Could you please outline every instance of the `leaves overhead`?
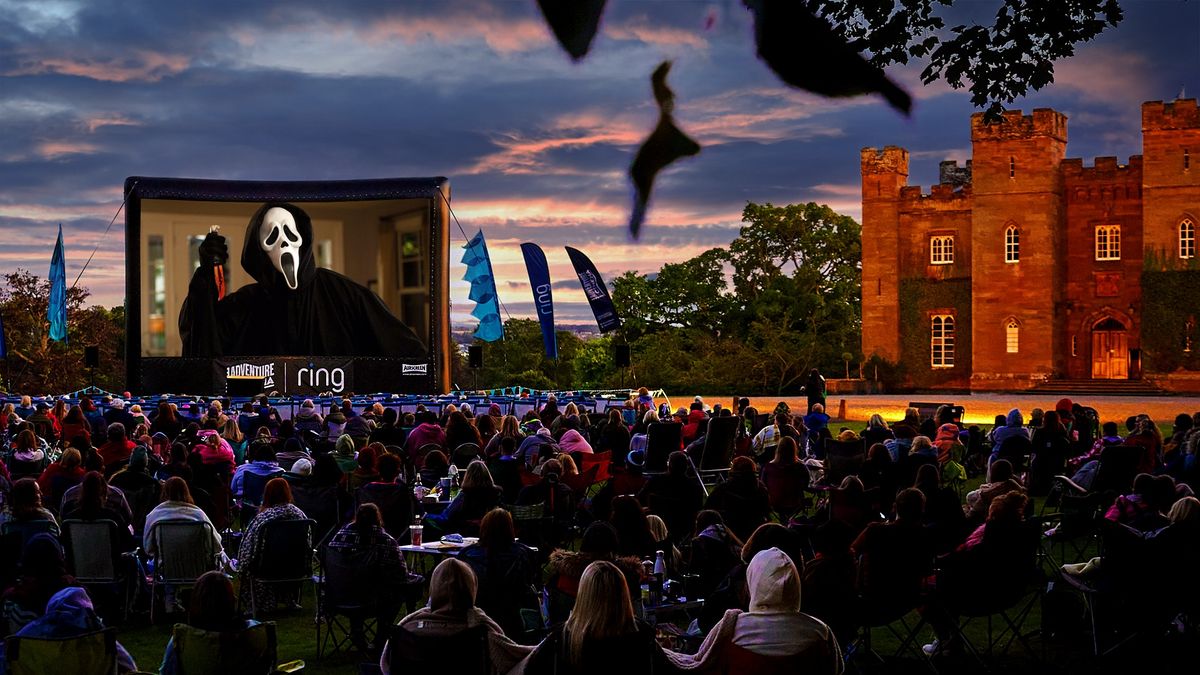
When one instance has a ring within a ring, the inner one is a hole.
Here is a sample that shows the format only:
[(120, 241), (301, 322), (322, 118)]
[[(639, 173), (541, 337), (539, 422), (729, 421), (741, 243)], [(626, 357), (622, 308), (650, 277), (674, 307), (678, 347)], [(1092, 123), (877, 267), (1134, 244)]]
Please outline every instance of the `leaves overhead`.
[(907, 114), (911, 111), (912, 101), (910, 95), (886, 77), (881, 68), (864, 58), (845, 37), (834, 30), (827, 21), (812, 14), (805, 5), (794, 0), (743, 0), (754, 16), (755, 38), (759, 57), (787, 84), (828, 97), (847, 97), (879, 92), (896, 109)]
[(634, 204), (629, 224), (631, 235), (637, 238), (645, 218), (646, 210), (656, 176), (661, 170), (682, 157), (697, 155), (700, 151), (700, 146), (675, 125), (673, 118), (674, 95), (665, 82), (671, 65), (667, 60), (658, 66), (651, 78), (655, 98), (660, 110), (660, 116), (656, 128), (640, 147), (630, 168), (630, 176), (634, 186)]
[(572, 59), (577, 61), (583, 58), (588, 52), (599, 26), (600, 19), (603, 13), (606, 0), (538, 0), (538, 4), (547, 22), (559, 43)]

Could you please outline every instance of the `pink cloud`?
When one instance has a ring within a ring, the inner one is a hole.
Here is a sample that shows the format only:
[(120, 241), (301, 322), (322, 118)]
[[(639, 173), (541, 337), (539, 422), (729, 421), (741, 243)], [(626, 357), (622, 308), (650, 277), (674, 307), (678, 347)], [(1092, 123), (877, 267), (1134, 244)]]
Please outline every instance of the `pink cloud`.
[(143, 122), (115, 113), (102, 113), (88, 116), (81, 120), (81, 124), (89, 133), (93, 133), (98, 129), (110, 126), (141, 126)]
[(431, 40), (438, 43), (454, 44), (481, 40), (497, 53), (506, 54), (526, 52), (550, 46), (554, 43), (543, 21), (532, 19), (503, 17), (483, 4), (470, 14), (463, 13), (452, 16), (396, 17), (374, 22), (355, 31), (366, 40), (377, 42), (397, 39), (406, 42), (419, 42), (423, 40)]
[(605, 24), (603, 32), (606, 37), (617, 40), (635, 40), (650, 45), (669, 47), (683, 46), (698, 49), (705, 49), (708, 45), (707, 40), (697, 32), (681, 28), (648, 25), (649, 19), (643, 17), (620, 25)]
[(83, 56), (71, 58), (54, 57), (48, 58), (39, 58), (35, 61), (26, 63), (6, 74), (11, 75), (33, 75), (51, 73), (75, 76), (110, 82), (122, 82), (137, 81), (156, 82), (166, 77), (180, 73), (190, 65), (190, 57), (178, 54), (168, 54), (146, 50), (134, 49), (126, 56), (114, 56), (94, 58)]
[(45, 159), (57, 159), (72, 155), (85, 154), (92, 154), (100, 150), (99, 146), (91, 143), (67, 141), (48, 141), (42, 142), (37, 145), (37, 154)]

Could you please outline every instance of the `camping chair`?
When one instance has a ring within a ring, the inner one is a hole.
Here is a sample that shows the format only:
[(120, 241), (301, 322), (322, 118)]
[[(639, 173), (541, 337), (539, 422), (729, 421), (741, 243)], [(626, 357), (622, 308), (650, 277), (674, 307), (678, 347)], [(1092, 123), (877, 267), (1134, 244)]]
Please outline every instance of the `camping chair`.
[(206, 631), (183, 624), (176, 624), (172, 631), (175, 665), (175, 672), (179, 675), (227, 675), (231, 673), (250, 675), (269, 675), (275, 672), (277, 657), (276, 625), (272, 622), (265, 622), (234, 632), (224, 632)]
[(453, 451), (451, 459), (451, 464), (458, 467), (461, 470), (465, 470), (473, 460), (482, 459), (482, 453), (479, 445), (474, 443), (469, 442), (458, 445)]
[(736, 435), (740, 420), (736, 416), (712, 418), (709, 422), (702, 451), (698, 472), (702, 478), (711, 478), (717, 483), (729, 470), (735, 447)]
[[(1101, 450), (1098, 467), (1090, 491), (1075, 483), (1068, 476), (1054, 476), (1050, 494), (1043, 504), (1041, 518), (1058, 523), (1048, 535), (1050, 545), (1058, 544), (1059, 553), (1057, 560), (1052, 557), (1056, 567), (1062, 563), (1081, 561), (1099, 537), (1098, 527), (1104, 511), (1118, 495), (1127, 494), (1132, 488), (1142, 449), (1134, 446), (1114, 445)], [(1076, 560), (1065, 560), (1066, 549), (1070, 546)], [(1049, 511), (1048, 506), (1057, 505), (1057, 511)]]
[(392, 626), (389, 635), (389, 670), (393, 673), (418, 673), (441, 672), (447, 669), (447, 655), (453, 655), (452, 672), (463, 675), (486, 675), (491, 672), (487, 626), (477, 625), (454, 634), (442, 636), (416, 634), (401, 626)]
[(824, 475), (823, 482), (829, 486), (838, 486), (846, 476), (859, 474), (866, 460), (866, 450), (862, 441), (844, 442), (826, 438), (825, 443)]
[(434, 451), (445, 452), (445, 449), (440, 445), (436, 443), (427, 443), (420, 446), (417, 451), (415, 459), (415, 467), (423, 467), (424, 459), (430, 452)]
[(581, 473), (586, 473), (594, 466), (597, 470), (589, 485), (595, 482), (608, 479), (612, 454), (610, 450), (604, 452), (589, 454), (584, 454), (579, 469)]
[[(382, 627), (375, 626), (375, 618), (382, 603), (395, 595), (381, 590), (379, 577), (367, 554), (326, 547), (319, 552), (320, 573), (315, 579), (317, 586), (317, 603), (315, 620), (317, 636), (317, 659), (322, 659), (330, 646), (335, 654), (353, 643), (350, 623), (342, 619), (353, 617), (361, 619), (363, 624), (363, 639), (370, 642)], [(406, 584), (402, 588), (403, 601), (411, 608), (421, 587), (420, 583)]]
[(510, 511), (514, 522), (516, 534), (521, 541), (544, 552), (543, 555), (548, 555), (548, 551), (558, 542), (554, 513), (546, 505), (544, 501), (536, 504), (504, 506), (506, 510)]
[(414, 512), (414, 502), (412, 490), (407, 484), (393, 484), (381, 490), (382, 485), (375, 485), (371, 490), (364, 486), (359, 488), (355, 493), (356, 508), (366, 503), (374, 503), (380, 510), (385, 531), (398, 541), (406, 541), (409, 536), (409, 525), (413, 522)]
[(647, 428), (647, 444), (643, 471), (644, 475), (660, 473), (665, 473), (667, 469), (667, 459), (670, 453), (682, 449), (682, 431), (683, 425), (677, 422), (658, 422), (650, 424)]
[(28, 541), (37, 534), (52, 533), (54, 525), (52, 520), (40, 520), (9, 521), (0, 526), (0, 535), (13, 537), (20, 542), (19, 550), (23, 550)]
[(293, 486), (293, 497), (294, 505), (311, 518), (316, 521), (316, 532), (314, 542), (314, 546), (319, 542), (323, 542), (332, 536), (340, 526), (343, 518), (342, 507), (339, 503), (337, 487), (313, 487), (305, 484)]
[(298, 584), (311, 579), (313, 571), (313, 539), (316, 528), (316, 521), (309, 519), (292, 520), (274, 520), (263, 525), (259, 536), (263, 538), (263, 556), (253, 570), (245, 570), (241, 583), (250, 585), (251, 616), (258, 619), (258, 585)]
[(62, 533), (68, 568), (78, 583), (88, 589), (91, 596), (97, 597), (93, 587), (120, 588), (122, 618), (127, 617), (133, 587), (125, 561), (126, 557), (133, 554), (118, 550), (118, 525), (112, 520), (99, 520), (89, 521), (70, 519), (62, 522)]
[(203, 573), (219, 569), (212, 525), (203, 521), (173, 519), (156, 522), (150, 534), (155, 550), (152, 559), (153, 573), (150, 578), (151, 588), (151, 624), (155, 619), (156, 597), (160, 588), (169, 585), (175, 587), (191, 587)]
[(11, 636), (6, 639), (5, 659), (7, 672), (11, 675), (44, 675), (48, 673), (69, 673), (73, 675), (116, 675), (118, 671), (116, 628), (107, 628), (67, 638), (39, 638), (20, 636)]
[(276, 477), (283, 475), (285, 471), (281, 468), (268, 475), (261, 475), (248, 471), (244, 472), (242, 479), (242, 494), (240, 500), (240, 519), (244, 531), (256, 514), (261, 505), (267, 482)]

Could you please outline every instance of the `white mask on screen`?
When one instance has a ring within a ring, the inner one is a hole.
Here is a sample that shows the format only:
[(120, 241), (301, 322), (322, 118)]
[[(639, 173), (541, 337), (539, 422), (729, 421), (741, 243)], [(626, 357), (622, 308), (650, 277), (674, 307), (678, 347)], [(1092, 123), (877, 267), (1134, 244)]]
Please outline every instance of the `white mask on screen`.
[(275, 268), (284, 278), (289, 288), (295, 290), (298, 286), (298, 276), (300, 261), (300, 254), (304, 241), (298, 230), (294, 217), (287, 209), (272, 206), (264, 215), (259, 232), (259, 242), (262, 249), (270, 258)]

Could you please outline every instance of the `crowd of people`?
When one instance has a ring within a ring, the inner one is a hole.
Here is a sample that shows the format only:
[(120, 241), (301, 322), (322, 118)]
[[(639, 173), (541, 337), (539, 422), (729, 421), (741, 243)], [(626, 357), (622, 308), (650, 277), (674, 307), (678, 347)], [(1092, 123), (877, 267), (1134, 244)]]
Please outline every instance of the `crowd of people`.
[[(802, 412), (780, 402), (767, 414), (743, 398), (710, 407), (700, 398), (674, 411), (642, 389), (621, 407), (597, 415), (551, 398), (519, 420), (493, 404), (454, 404), (402, 414), (381, 402), (336, 401), (326, 409), (308, 399), (286, 420), (264, 397), (235, 407), (219, 398), (188, 403), (23, 398), (0, 409), (5, 446), (0, 467), (0, 528), (18, 565), (3, 568), (2, 617), (5, 635), (37, 634), (51, 624), (78, 625), (80, 633), (101, 623), (91, 600), (69, 574), (63, 521), (110, 520), (118, 525), (122, 550), (141, 549), (140, 585), (156, 554), (156, 524), (186, 519), (211, 525), (212, 571), (188, 594), (168, 594), (165, 605), (202, 630), (233, 631), (252, 627), (245, 610), (299, 609), (299, 587), (258, 583), (268, 559), (263, 533), (278, 521), (313, 519), (317, 525), (305, 547), (368, 559), (383, 600), (370, 616), (353, 617), (352, 638), (362, 651), (379, 654), (384, 673), (408, 657), (387, 639), (398, 632), (442, 637), (468, 630), (482, 631), (489, 673), (594, 673), (690, 670), (839, 673), (866, 627), (886, 625), (916, 609), (936, 635), (922, 650), (931, 657), (953, 656), (964, 648), (958, 617), (1016, 596), (1035, 578), (1040, 540), (1056, 532), (1035, 519), (1034, 498), (1057, 507), (1073, 496), (1098, 494), (1110, 448), (1123, 448), (1135, 458), (1127, 486), (1101, 496), (1103, 520), (1167, 547), (1175, 560), (1196, 562), (1200, 504), (1193, 495), (1200, 449), (1200, 415), (1179, 415), (1169, 438), (1145, 415), (1103, 424), (1094, 411), (1063, 398), (1052, 410), (1010, 411), (989, 428), (965, 425), (948, 405), (925, 418), (913, 407), (899, 421), (872, 415), (866, 425), (837, 425), (816, 396)], [(705, 599), (692, 615), (691, 648), (669, 649), (648, 620), (665, 594)], [(424, 579), (411, 568), (400, 546), (408, 543), (412, 526), (423, 528), (425, 539), (476, 537)], [(728, 468), (706, 481), (697, 467), (713, 419), (736, 418)], [(662, 470), (648, 470), (653, 426), (680, 425)], [(427, 605), (400, 618), (413, 586), (427, 588)], [(1085, 569), (1066, 564), (1066, 575), (1111, 568), (1098, 559)], [(161, 672), (175, 672), (173, 646), (166, 645)], [(383, 626), (368, 644), (365, 623)], [(122, 651), (121, 668), (134, 668)]]

